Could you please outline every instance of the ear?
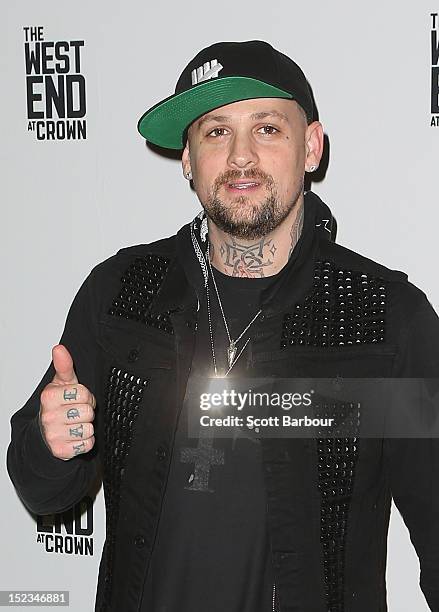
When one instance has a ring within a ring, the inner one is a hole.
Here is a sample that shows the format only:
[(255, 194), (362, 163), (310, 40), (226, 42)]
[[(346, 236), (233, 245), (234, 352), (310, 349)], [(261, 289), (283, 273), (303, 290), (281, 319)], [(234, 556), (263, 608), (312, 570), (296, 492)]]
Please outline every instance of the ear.
[(322, 123), (315, 121), (307, 127), (305, 135), (305, 145), (306, 149), (305, 166), (306, 172), (310, 171), (310, 168), (314, 167), (314, 171), (319, 166), (323, 152), (324, 140), (324, 135)]
[(185, 178), (187, 174), (191, 172), (191, 168), (189, 150), (189, 140), (187, 140), (185, 148), (183, 149), (181, 161), (182, 161), (183, 176), (184, 174)]

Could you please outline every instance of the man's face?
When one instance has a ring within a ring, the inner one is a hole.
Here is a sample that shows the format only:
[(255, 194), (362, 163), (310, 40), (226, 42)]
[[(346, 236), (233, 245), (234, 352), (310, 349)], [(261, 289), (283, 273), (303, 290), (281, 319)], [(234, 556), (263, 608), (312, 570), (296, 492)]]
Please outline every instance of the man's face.
[(275, 229), (288, 215), (303, 192), (303, 183), (306, 164), (310, 165), (307, 143), (314, 124), (308, 126), (303, 112), (296, 103), (290, 100), (274, 98), (265, 98), (241, 101), (226, 105), (202, 116), (191, 125), (188, 132), (188, 140), (182, 158), (184, 172), (191, 170), (196, 194), (211, 220), (223, 231), (238, 238), (251, 240), (263, 237)]

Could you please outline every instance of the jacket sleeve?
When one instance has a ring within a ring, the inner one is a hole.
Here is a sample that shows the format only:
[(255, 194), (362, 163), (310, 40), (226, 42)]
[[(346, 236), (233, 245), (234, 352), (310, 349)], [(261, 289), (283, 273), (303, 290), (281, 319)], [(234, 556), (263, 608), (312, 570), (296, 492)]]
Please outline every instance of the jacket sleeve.
[[(40, 393), (43, 389), (54, 377), (53, 363), (51, 363), (38, 386), (23, 407), (11, 417), (11, 440), (7, 452), (7, 468), (11, 479), (20, 497), (29, 510), (37, 514), (51, 514), (66, 510), (79, 501), (88, 491), (98, 474), (98, 451), (96, 443), (90, 452), (73, 458), (67, 461), (54, 457), (45, 443), (40, 430), (39, 423)], [(95, 371), (97, 350), (96, 335), (96, 301), (92, 290), (95, 268), (81, 286), (69, 310), (64, 330), (60, 342), (66, 346), (72, 356), (78, 380), (93, 392), (95, 388)]]
[[(439, 438), (399, 438), (387, 440), (390, 450), (390, 483), (393, 499), (408, 529), (420, 563), (420, 586), (430, 608), (433, 612), (439, 612)], [(439, 379), (439, 318), (424, 294), (419, 290), (420, 297), (417, 307), (406, 328), (404, 345), (398, 367), (397, 377)]]

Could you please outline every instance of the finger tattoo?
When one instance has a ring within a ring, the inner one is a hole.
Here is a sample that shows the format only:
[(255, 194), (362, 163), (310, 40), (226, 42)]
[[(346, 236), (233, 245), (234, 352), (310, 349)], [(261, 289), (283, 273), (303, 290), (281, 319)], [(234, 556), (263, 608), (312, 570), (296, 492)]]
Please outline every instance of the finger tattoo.
[(74, 445), (73, 446), (74, 451), (74, 455), (78, 455), (85, 452), (85, 448), (86, 448), (85, 442), (81, 442), (80, 444)]
[(72, 390), (65, 389), (63, 394), (64, 400), (76, 400), (77, 396), (77, 388), (70, 389)]
[(72, 408), (67, 411), (67, 417), (68, 419), (72, 419), (79, 418), (80, 416), (79, 410), (76, 408)]
[(76, 427), (70, 428), (69, 427), (70, 434), (71, 436), (78, 437), (83, 437), (83, 424), (81, 424)]

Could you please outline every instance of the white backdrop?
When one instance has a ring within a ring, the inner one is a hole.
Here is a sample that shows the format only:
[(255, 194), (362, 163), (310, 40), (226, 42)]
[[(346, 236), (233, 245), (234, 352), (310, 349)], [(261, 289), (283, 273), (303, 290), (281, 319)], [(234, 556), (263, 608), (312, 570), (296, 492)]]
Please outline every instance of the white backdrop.
[[(338, 242), (388, 266), (408, 272), (410, 280), (424, 290), (437, 310), (439, 303), (439, 283), (436, 272), (438, 127), (431, 126), (431, 15), (439, 5), (423, 0), (402, 5), (396, 0), (355, 5), (347, 0), (303, 2), (223, 2), (210, 5), (200, 0), (174, 4), (113, 0), (68, 4), (53, 0), (25, 1), (2, 8), (0, 60), (2, 69), (1, 123), (2, 219), (1, 249), (3, 277), (0, 324), (2, 355), (0, 374), (1, 427), (0, 438), (4, 452), (9, 441), (9, 417), (25, 402), (48, 365), (51, 347), (58, 342), (69, 305), (82, 281), (94, 265), (122, 247), (171, 235), (199, 211), (199, 203), (182, 176), (180, 162), (153, 153), (136, 132), (136, 120), (149, 106), (172, 93), (182, 68), (201, 48), (219, 40), (264, 39), (299, 62), (311, 83), (330, 146), (329, 166), (325, 178), (311, 187), (328, 203), (338, 222)], [(0, 472), (2, 545), (0, 589), (70, 589), (70, 609), (80, 612), (93, 609), (97, 572), (104, 535), (104, 514), (101, 493), (94, 506), (93, 555), (49, 553), (37, 542), (36, 523), (21, 504), (3, 468)], [(80, 71), (86, 81), (86, 140), (38, 140), (28, 128), (23, 28), (41, 26), (45, 41), (83, 41)], [(429, 610), (418, 586), (418, 561), (398, 512), (394, 508), (390, 527), (388, 565), (388, 599), (390, 612), (423, 611)]]

